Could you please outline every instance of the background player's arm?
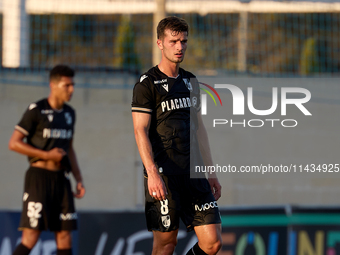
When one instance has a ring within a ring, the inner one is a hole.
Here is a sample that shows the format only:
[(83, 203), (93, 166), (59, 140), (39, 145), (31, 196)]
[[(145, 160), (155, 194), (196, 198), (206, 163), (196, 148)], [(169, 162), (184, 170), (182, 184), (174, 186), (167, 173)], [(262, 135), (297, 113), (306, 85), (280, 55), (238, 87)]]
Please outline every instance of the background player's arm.
[[(150, 195), (154, 197), (159, 200), (165, 200), (167, 193), (165, 185), (162, 179), (159, 174), (158, 170), (155, 163), (153, 159), (153, 155), (152, 148), (148, 135), (151, 121), (151, 115), (147, 113), (132, 112), (132, 116), (133, 120), (135, 137), (138, 149), (143, 163), (146, 169), (148, 176), (148, 186)], [(152, 195), (154, 191), (158, 194), (156, 196)]]
[(55, 148), (49, 151), (45, 151), (34, 147), (28, 144), (23, 141), (26, 136), (21, 132), (15, 129), (9, 141), (9, 149), (18, 153), (31, 157), (36, 157), (45, 160), (52, 160), (56, 162), (60, 162), (66, 153), (63, 149), (59, 148)]
[(82, 198), (85, 194), (85, 189), (83, 183), (83, 181), (80, 169), (78, 164), (76, 155), (75, 151), (73, 147), (73, 140), (71, 140), (70, 143), (68, 156), (70, 160), (72, 171), (72, 173), (77, 183), (76, 186), (76, 193), (73, 195), (77, 198)]
[[(203, 159), (205, 165), (208, 166), (212, 166), (213, 164), (210, 148), (207, 132), (204, 125), (201, 115), (201, 114), (200, 110), (197, 114), (198, 124), (197, 136), (198, 138), (199, 146)], [(213, 193), (216, 200), (218, 200), (221, 196), (221, 186), (219, 182), (215, 172), (208, 174), (208, 180), (211, 186), (212, 192)]]

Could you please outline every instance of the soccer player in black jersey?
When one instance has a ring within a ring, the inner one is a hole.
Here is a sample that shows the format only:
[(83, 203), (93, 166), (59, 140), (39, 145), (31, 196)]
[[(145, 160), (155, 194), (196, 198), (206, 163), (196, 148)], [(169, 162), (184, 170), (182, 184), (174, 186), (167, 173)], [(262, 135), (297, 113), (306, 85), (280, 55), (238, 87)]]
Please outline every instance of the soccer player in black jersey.
[(184, 58), (187, 46), (188, 26), (185, 20), (175, 17), (167, 17), (159, 22), (157, 29), (158, 40), (157, 44), (162, 53), (161, 63), (142, 75), (133, 90), (132, 109), (132, 114), (136, 141), (144, 167), (145, 181), (145, 210), (148, 230), (153, 232), (154, 241), (152, 255), (160, 255), (173, 254), (177, 241), (177, 236), (180, 217), (189, 231), (194, 229), (199, 241), (188, 251), (187, 255), (216, 254), (221, 246), (221, 221), (217, 201), (221, 195), (221, 187), (216, 175), (210, 175), (208, 180), (204, 178), (190, 178), (191, 146), (196, 140), (199, 145), (202, 164), (213, 165), (209, 147), (207, 134), (201, 118), (199, 88), (195, 76), (179, 67)]
[[(50, 72), (50, 93), (48, 97), (37, 102), (30, 104), (19, 123), (17, 124), (9, 142), (9, 149), (27, 156), (31, 167), (26, 171), (23, 199), (23, 207), (20, 225), (22, 232), (22, 239), (12, 255), (28, 255), (37, 242), (41, 231), (49, 229), (54, 232), (57, 246), (57, 255), (72, 255), (72, 249), (71, 230), (77, 229), (77, 215), (75, 211), (73, 197), (81, 198), (86, 194), (73, 145), (73, 138), (75, 118), (75, 110), (65, 103), (71, 99), (74, 89), (74, 70), (64, 65), (57, 65)], [(69, 172), (71, 171), (76, 181), (76, 193), (72, 194), (69, 178)]]

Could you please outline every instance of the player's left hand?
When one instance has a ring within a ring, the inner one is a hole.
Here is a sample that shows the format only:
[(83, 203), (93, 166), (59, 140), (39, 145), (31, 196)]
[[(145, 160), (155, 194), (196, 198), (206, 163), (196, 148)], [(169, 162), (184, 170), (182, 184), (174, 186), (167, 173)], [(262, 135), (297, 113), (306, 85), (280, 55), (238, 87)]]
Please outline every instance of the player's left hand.
[(77, 192), (73, 194), (74, 196), (75, 197), (79, 199), (83, 197), (84, 196), (86, 191), (85, 192), (85, 187), (84, 187), (82, 182), (77, 182), (76, 191)]
[(216, 199), (216, 202), (221, 196), (221, 186), (217, 178), (208, 178), (209, 183), (211, 187), (211, 190), (213, 194), (215, 199)]

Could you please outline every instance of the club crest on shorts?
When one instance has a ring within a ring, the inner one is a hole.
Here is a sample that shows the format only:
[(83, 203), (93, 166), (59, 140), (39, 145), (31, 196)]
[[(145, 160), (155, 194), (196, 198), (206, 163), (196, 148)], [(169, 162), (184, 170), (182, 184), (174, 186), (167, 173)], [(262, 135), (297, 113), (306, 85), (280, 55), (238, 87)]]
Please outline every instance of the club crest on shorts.
[(186, 86), (191, 93), (193, 90), (192, 86), (189, 79), (187, 78), (183, 78), (183, 80)]
[(38, 219), (34, 218), (31, 218), (29, 219), (30, 225), (32, 228), (36, 228), (38, 224)]
[(163, 216), (161, 217), (162, 223), (165, 228), (169, 228), (171, 223), (170, 216), (168, 215)]

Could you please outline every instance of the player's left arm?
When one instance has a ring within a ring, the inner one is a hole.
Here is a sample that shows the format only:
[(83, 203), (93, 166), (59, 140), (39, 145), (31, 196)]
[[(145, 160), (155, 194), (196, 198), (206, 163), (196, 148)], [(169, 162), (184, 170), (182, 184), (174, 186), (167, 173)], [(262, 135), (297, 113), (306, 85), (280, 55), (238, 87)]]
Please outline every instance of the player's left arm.
[(75, 151), (73, 147), (73, 140), (71, 140), (70, 143), (69, 151), (68, 156), (70, 160), (72, 171), (72, 173), (77, 183), (76, 186), (76, 193), (74, 193), (74, 196), (77, 198), (82, 198), (85, 194), (85, 188), (83, 184), (82, 174), (81, 173), (77, 160)]
[[(199, 148), (203, 158), (204, 164), (207, 166), (212, 166), (213, 164), (210, 148), (209, 142), (208, 135), (203, 122), (201, 115), (201, 111), (200, 110), (197, 114), (198, 124), (197, 137), (199, 144)], [(216, 200), (218, 200), (221, 196), (221, 186), (218, 180), (217, 176), (215, 172), (211, 173), (208, 173), (208, 180), (211, 186), (212, 192)]]

